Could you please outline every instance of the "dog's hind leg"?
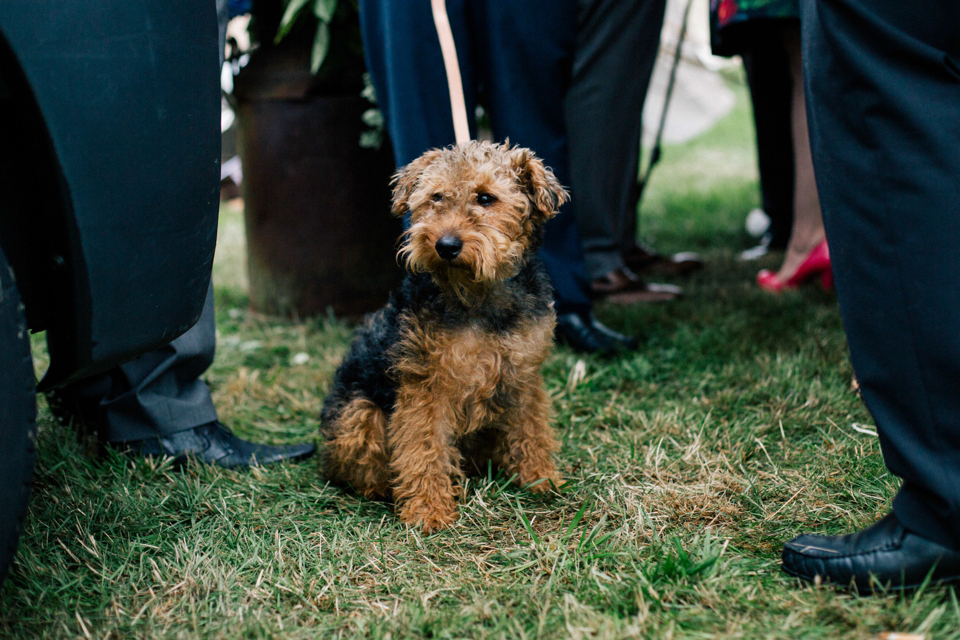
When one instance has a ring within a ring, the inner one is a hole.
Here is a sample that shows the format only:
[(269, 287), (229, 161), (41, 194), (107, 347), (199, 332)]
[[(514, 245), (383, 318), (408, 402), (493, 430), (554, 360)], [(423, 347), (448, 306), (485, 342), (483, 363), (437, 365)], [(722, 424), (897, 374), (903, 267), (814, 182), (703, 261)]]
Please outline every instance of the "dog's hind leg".
[(348, 484), (367, 498), (386, 498), (390, 496), (389, 453), (386, 435), (387, 418), (382, 409), (366, 397), (360, 396), (349, 401), (334, 419), (334, 424), (324, 424), (323, 430), (327, 438), (323, 456), (326, 475), (333, 481)]

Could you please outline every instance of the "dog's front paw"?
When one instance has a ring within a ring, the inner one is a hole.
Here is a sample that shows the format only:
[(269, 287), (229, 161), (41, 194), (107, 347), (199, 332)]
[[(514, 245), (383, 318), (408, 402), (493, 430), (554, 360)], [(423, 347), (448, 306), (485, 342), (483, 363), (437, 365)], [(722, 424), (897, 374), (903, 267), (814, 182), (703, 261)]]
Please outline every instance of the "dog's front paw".
[(458, 513), (455, 504), (434, 504), (422, 499), (411, 499), (398, 507), (398, 518), (407, 525), (420, 527), (426, 533), (433, 533), (452, 525), (458, 518)]

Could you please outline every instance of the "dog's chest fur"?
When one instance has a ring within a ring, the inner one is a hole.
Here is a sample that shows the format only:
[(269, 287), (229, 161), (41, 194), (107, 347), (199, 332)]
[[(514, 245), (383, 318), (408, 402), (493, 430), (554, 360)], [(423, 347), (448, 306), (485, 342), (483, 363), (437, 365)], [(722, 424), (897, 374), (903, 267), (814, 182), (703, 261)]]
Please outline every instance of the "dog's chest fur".
[(396, 388), (410, 387), (429, 390), (447, 404), (448, 419), (457, 435), (464, 435), (488, 425), (516, 405), (524, 394), (524, 387), (538, 384), (538, 372), (552, 345), (554, 322), (549, 285), (536, 263), (524, 270), (514, 279), (495, 291), (482, 303), (469, 308), (444, 298), (432, 283), (414, 278), (406, 288), (407, 296), (401, 296), (399, 302), (396, 339), (386, 353), (389, 364), (388, 374)]
[(539, 368), (552, 346), (554, 320), (551, 284), (535, 256), (522, 271), (484, 304), (468, 308), (445, 296), (427, 274), (409, 274), (400, 288), (391, 295), (391, 302), (371, 317), (367, 325), (357, 331), (349, 352), (340, 366), (324, 408), (323, 422), (333, 424), (342, 405), (358, 395), (369, 398), (389, 416), (396, 407), (398, 393), (423, 392), (420, 400), (452, 415), (444, 416), (460, 434), (478, 429), (517, 405), (523, 386), (540, 388)]
[(411, 385), (429, 390), (449, 406), (438, 408), (452, 414), (447, 417), (456, 435), (462, 436), (489, 425), (507, 411), (515, 408), (525, 395), (525, 387), (537, 383), (536, 375), (552, 344), (553, 317), (547, 315), (536, 318), (526, 318), (509, 332), (496, 332), (476, 322), (454, 327), (426, 322), (421, 318), (408, 318), (392, 358), (392, 373), (400, 386)]

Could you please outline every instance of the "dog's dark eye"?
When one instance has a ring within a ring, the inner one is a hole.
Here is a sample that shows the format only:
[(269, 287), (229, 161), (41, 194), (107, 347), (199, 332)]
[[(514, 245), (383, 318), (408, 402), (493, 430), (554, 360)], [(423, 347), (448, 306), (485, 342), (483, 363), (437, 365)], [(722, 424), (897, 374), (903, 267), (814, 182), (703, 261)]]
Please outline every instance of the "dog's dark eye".
[(443, 195), (440, 193), (435, 193), (431, 196), (431, 200), (434, 202), (441, 202), (443, 199)]
[(484, 207), (488, 207), (496, 202), (496, 198), (492, 195), (488, 193), (479, 193), (477, 196), (477, 203)]

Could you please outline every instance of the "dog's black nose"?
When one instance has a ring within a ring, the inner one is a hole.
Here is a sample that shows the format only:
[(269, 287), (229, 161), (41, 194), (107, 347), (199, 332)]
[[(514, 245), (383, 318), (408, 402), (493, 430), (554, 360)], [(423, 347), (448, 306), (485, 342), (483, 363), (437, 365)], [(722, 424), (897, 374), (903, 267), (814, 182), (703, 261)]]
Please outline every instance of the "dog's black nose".
[(463, 244), (460, 238), (451, 234), (444, 234), (436, 243), (435, 247), (438, 255), (445, 260), (453, 260), (458, 256), (463, 246)]

